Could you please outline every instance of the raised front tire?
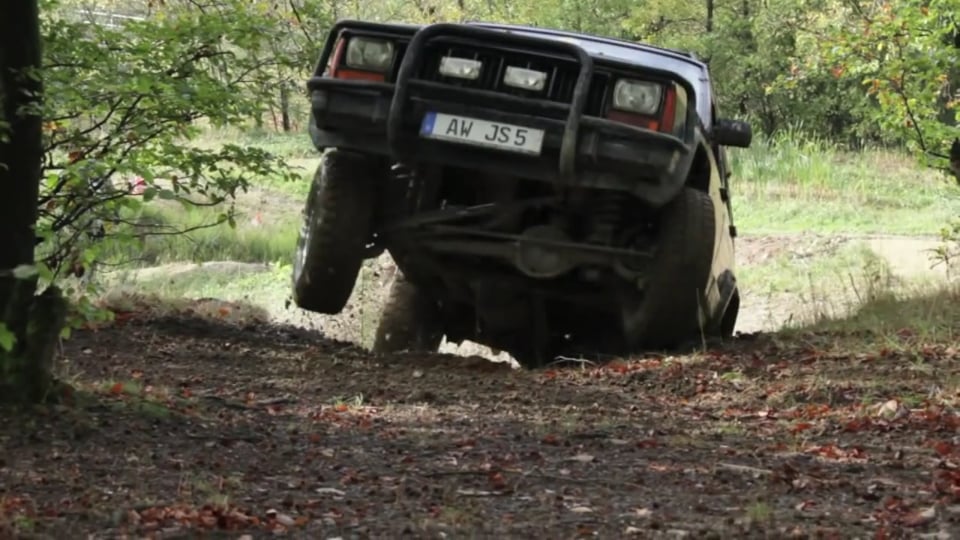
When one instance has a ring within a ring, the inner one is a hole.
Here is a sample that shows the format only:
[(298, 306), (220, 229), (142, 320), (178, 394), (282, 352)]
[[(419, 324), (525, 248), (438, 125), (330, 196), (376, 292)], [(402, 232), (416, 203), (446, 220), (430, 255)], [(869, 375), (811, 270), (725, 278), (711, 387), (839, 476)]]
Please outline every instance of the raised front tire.
[(627, 302), (624, 311), (624, 329), (630, 345), (658, 348), (671, 348), (699, 338), (704, 331), (705, 289), (708, 284), (713, 261), (716, 229), (714, 204), (708, 194), (686, 186), (677, 197), (662, 209), (659, 225), (659, 246), (651, 268), (643, 295), (639, 302)]
[(403, 351), (416, 352), (435, 352), (439, 349), (443, 336), (441, 315), (436, 304), (413, 284), (406, 280), (399, 271), (383, 309), (373, 345), (373, 353), (390, 353)]
[(344, 308), (352, 292), (364, 258), (372, 224), (374, 197), (375, 165), (365, 156), (337, 150), (331, 150), (325, 153), (313, 179), (304, 210), (304, 221), (299, 235), (293, 266), (293, 300), (299, 308), (319, 313), (337, 314)]

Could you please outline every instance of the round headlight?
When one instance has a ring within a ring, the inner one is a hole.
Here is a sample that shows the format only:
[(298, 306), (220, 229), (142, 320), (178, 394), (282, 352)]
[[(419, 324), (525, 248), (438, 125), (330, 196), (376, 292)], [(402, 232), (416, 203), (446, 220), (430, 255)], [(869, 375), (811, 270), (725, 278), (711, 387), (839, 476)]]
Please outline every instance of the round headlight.
[(380, 72), (386, 71), (392, 63), (394, 55), (394, 44), (389, 41), (360, 37), (354, 37), (348, 42), (346, 53), (346, 65), (352, 68)]
[(656, 113), (660, 105), (663, 89), (660, 84), (651, 82), (622, 79), (617, 81), (614, 89), (613, 104), (614, 108), (640, 114), (651, 115)]

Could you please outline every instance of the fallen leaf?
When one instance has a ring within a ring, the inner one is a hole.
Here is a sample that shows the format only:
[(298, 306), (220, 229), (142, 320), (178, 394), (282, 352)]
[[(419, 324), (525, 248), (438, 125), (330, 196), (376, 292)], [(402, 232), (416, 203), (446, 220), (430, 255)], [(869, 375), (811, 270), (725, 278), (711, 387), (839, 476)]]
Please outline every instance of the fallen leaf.
[(634, 514), (638, 517), (643, 518), (647, 518), (651, 516), (653, 512), (649, 508), (643, 507), (645, 508), (638, 508), (634, 510)]
[(109, 390), (111, 394), (116, 395), (122, 394), (124, 390), (124, 386), (122, 383), (118, 382), (111, 386), (110, 390)]
[(489, 480), (494, 489), (500, 490), (506, 488), (506, 482), (502, 474), (498, 472), (496, 472), (489, 475)]
[(945, 441), (938, 441), (933, 444), (933, 448), (936, 453), (942, 457), (946, 457), (950, 455), (956, 451), (956, 447), (952, 443)]
[(457, 490), (457, 494), (465, 496), (474, 496), (478, 497), (491, 496), (497, 495), (497, 493), (492, 491), (488, 491), (472, 489), (466, 489), (462, 488)]
[(916, 527), (928, 524), (936, 518), (936, 507), (929, 507), (929, 508), (911, 513), (903, 518), (903, 525), (910, 527)]
[(658, 442), (654, 439), (641, 440), (635, 445), (639, 448), (654, 448), (658, 446)]
[(899, 419), (909, 415), (909, 411), (898, 399), (891, 399), (877, 407), (876, 416), (889, 420)]

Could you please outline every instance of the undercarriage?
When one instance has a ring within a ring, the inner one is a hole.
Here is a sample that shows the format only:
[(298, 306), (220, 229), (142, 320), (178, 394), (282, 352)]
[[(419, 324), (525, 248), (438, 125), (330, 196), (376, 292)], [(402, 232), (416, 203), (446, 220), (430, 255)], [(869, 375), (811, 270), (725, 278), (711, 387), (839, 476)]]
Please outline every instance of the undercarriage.
[(393, 166), (382, 200), (382, 224), (371, 237), (372, 251), (388, 250), (406, 279), (406, 287), (415, 287), (439, 306), (437, 313), (448, 341), (468, 340), (509, 352), (526, 364), (539, 364), (559, 354), (622, 354), (637, 340), (625, 326), (624, 315), (640, 306), (658, 239), (658, 213), (626, 193), (608, 190), (572, 188), (557, 190), (554, 184), (498, 176), (451, 167), (398, 165)]

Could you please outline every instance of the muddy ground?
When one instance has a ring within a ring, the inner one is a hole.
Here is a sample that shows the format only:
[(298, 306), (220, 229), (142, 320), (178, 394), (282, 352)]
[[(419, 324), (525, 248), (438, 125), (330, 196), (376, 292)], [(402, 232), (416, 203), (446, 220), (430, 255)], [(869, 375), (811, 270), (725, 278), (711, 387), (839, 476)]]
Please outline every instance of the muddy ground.
[(246, 327), (192, 318), (157, 319), (131, 312), (113, 326), (79, 333), (63, 345), (63, 371), (75, 390), (64, 392), (64, 404), (25, 415), (4, 411), (0, 423), (0, 538), (195, 538), (256, 538), (284, 535), (301, 538), (683, 538), (952, 538), (960, 531), (960, 418), (953, 407), (960, 395), (960, 353), (955, 344), (922, 343), (909, 328), (894, 336), (805, 335), (787, 342), (774, 335), (743, 337), (726, 347), (687, 357), (647, 356), (605, 365), (575, 364), (528, 372), (480, 358), (441, 355), (374, 357), (356, 347), (287, 325)]

